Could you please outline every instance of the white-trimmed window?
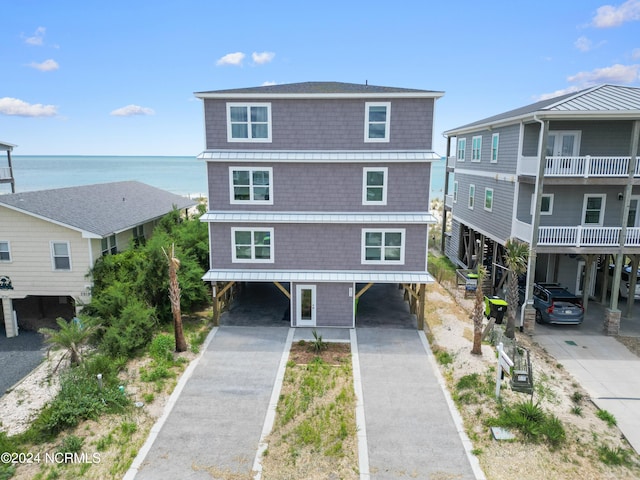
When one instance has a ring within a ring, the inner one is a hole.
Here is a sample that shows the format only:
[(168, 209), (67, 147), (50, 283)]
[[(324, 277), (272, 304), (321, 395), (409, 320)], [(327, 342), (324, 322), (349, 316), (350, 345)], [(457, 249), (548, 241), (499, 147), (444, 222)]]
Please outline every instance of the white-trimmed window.
[(364, 142), (389, 142), (390, 137), (389, 133), (390, 127), (390, 102), (365, 102), (365, 121)]
[(101, 248), (103, 256), (110, 254), (117, 254), (116, 235), (112, 235), (101, 239)]
[(371, 204), (380, 205), (386, 205), (387, 201), (387, 185), (388, 167), (376, 167), (374, 168), (363, 168), (363, 196), (362, 201), (363, 205)]
[(493, 199), (493, 189), (491, 188), (485, 188), (484, 204), (484, 208), (485, 210), (490, 212), (492, 211)]
[(0, 262), (10, 262), (11, 260), (10, 245), (8, 241), (0, 241)]
[(480, 162), (481, 160), (482, 140), (482, 136), (475, 136), (473, 137), (472, 138), (472, 156), (471, 161), (474, 162)]
[(51, 248), (52, 262), (53, 270), (62, 271), (67, 271), (71, 270), (70, 246), (68, 242), (51, 241)]
[(457, 203), (458, 195), (458, 181), (454, 181), (453, 186), (453, 202), (456, 203)]
[(272, 186), (272, 167), (229, 167), (230, 197), (230, 203), (235, 204), (251, 203), (258, 204), (264, 204), (273, 205)]
[(499, 133), (495, 133), (492, 135), (491, 152), (491, 163), (497, 163), (498, 159), (499, 139)]
[(364, 264), (404, 264), (405, 229), (362, 229), (362, 257), (361, 262)]
[[(541, 202), (540, 215), (553, 215), (553, 210), (554, 194), (542, 194), (541, 198)], [(531, 196), (531, 207), (530, 212), (532, 216), (534, 214), (535, 202), (535, 196), (533, 193)]]
[(474, 207), (475, 187), (474, 183), (469, 185), (469, 190), (468, 207), (469, 209), (473, 209)]
[(248, 263), (274, 263), (273, 248), (273, 228), (247, 228), (235, 227), (231, 229), (233, 258), (231, 260), (235, 263), (247, 262)]
[(271, 103), (227, 103), (227, 138), (228, 142), (271, 142), (272, 125), (271, 120)]
[(457, 161), (463, 162), (465, 161), (466, 139), (467, 138), (458, 138), (457, 143)]
[(605, 208), (606, 194), (586, 194), (584, 196), (582, 222), (583, 225), (591, 225), (602, 226)]

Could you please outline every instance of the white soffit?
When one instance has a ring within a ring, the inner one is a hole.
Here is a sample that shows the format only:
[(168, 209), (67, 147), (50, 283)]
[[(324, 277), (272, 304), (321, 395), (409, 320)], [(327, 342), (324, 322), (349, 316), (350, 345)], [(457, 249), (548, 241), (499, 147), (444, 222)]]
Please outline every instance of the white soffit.
[(359, 152), (351, 151), (247, 151), (221, 150), (205, 150), (196, 158), (211, 161), (233, 161), (270, 162), (274, 161), (302, 163), (307, 162), (324, 162), (328, 163), (335, 162), (411, 162), (439, 161), (442, 156), (432, 151), (363, 151)]
[(377, 214), (361, 213), (352, 213), (292, 212), (287, 213), (253, 212), (238, 212), (210, 211), (200, 217), (200, 221), (218, 223), (267, 223), (272, 224), (277, 223), (290, 224), (303, 223), (314, 224), (327, 223), (334, 224), (338, 223), (351, 224), (430, 224), (437, 223), (436, 217), (429, 213), (381, 213)]
[(313, 282), (378, 283), (431, 283), (435, 280), (428, 272), (400, 272), (370, 271), (309, 271), (259, 270), (233, 270), (224, 269), (220, 270), (209, 270), (203, 277), (203, 281), (229, 281), (280, 282)]

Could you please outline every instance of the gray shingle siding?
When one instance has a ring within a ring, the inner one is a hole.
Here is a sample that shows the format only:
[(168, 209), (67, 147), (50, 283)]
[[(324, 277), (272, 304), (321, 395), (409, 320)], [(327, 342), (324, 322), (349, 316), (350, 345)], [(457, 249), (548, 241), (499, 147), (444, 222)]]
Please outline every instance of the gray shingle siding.
[[(226, 100), (204, 99), (206, 145), (207, 149), (275, 150), (392, 150), (431, 149), (434, 99), (430, 98), (422, 99), (389, 98), (371, 99), (272, 99), (249, 98), (231, 101), (243, 103), (271, 103), (272, 139), (270, 143), (237, 142), (227, 143)], [(391, 102), (390, 117), (390, 142), (364, 142), (365, 105), (366, 101), (381, 102)]]
[[(252, 269), (337, 270), (424, 271), (426, 259), (426, 245), (427, 227), (422, 225), (386, 225), (310, 224), (242, 225), (228, 224), (210, 224), (210, 234), (212, 249), (211, 264), (213, 269), (231, 269), (248, 268)], [(388, 264), (381, 265), (373, 264), (362, 264), (361, 259), (362, 230), (367, 228), (376, 229), (406, 229), (404, 265)], [(232, 242), (231, 231), (232, 227), (245, 228), (273, 228), (273, 263), (232, 263)]]
[[(210, 206), (215, 210), (236, 211), (242, 210), (253, 211), (277, 211), (376, 212), (412, 212), (429, 210), (430, 164), (411, 163), (399, 164), (328, 164), (264, 163), (248, 164), (208, 162), (208, 169)], [(229, 169), (231, 167), (273, 167), (273, 205), (230, 204), (229, 181)], [(362, 205), (363, 169), (369, 167), (388, 167), (387, 205)]]
[[(466, 138), (465, 158), (465, 162), (457, 162), (456, 168), (492, 172), (511, 173), (515, 174), (517, 166), (518, 152), (519, 125), (513, 125), (489, 130), (484, 130), (460, 136), (458, 139)], [(482, 136), (481, 161), (472, 161), (472, 139), (476, 136)], [(495, 133), (499, 134), (498, 157), (497, 162), (491, 162), (492, 150), (492, 138)], [(452, 154), (456, 155), (457, 151)]]
[(292, 297), (292, 317), (295, 326), (297, 313), (295, 306), (297, 301), (296, 294), (296, 285), (315, 285), (316, 289), (316, 302), (315, 306), (316, 318), (316, 326), (321, 327), (351, 327), (353, 324), (353, 314), (354, 296), (349, 297), (349, 288), (355, 296), (355, 290), (353, 283), (292, 283), (291, 287)]

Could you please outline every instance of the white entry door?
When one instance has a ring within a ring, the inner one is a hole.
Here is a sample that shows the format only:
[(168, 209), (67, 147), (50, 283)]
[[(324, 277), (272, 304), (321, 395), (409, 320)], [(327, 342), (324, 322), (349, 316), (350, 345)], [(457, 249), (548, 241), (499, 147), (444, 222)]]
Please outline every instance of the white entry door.
[(316, 285), (296, 285), (296, 325), (301, 327), (310, 326), (315, 326), (316, 322)]

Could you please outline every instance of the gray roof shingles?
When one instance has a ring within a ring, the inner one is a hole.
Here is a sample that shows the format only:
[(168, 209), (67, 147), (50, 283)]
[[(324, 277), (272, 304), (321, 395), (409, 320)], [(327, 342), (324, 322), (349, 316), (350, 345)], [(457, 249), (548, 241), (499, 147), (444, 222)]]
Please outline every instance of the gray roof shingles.
[(202, 94), (212, 93), (219, 94), (327, 94), (363, 94), (408, 93), (418, 93), (422, 94), (429, 93), (439, 94), (443, 92), (436, 91), (393, 87), (378, 86), (365, 84), (360, 84), (337, 82), (301, 82), (299, 83), (281, 84), (256, 87), (217, 90), (204, 92), (196, 92)]
[(5, 205), (84, 231), (103, 237), (119, 232), (161, 217), (172, 210), (174, 206), (181, 210), (195, 205), (195, 202), (187, 198), (135, 181), (116, 182), (2, 195), (0, 197), (0, 206)]

